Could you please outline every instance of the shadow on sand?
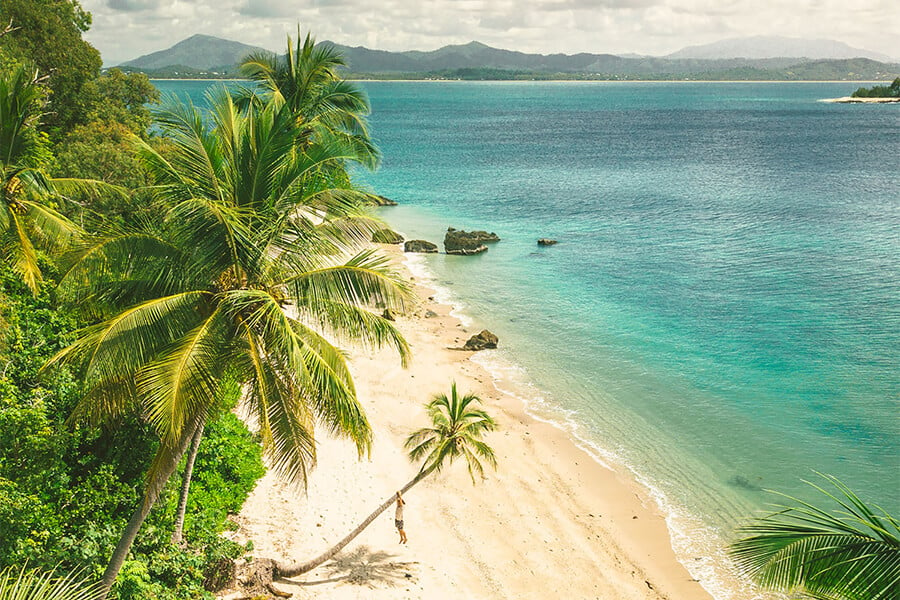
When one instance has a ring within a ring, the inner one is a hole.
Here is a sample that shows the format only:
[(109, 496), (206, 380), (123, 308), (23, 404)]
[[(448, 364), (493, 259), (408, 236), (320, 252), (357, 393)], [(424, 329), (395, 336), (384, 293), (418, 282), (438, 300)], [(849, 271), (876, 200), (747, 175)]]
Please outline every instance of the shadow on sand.
[(417, 563), (413, 562), (397, 562), (392, 560), (396, 555), (382, 551), (373, 551), (367, 546), (362, 546), (349, 553), (341, 554), (335, 559), (323, 567), (327, 574), (327, 578), (323, 579), (304, 581), (291, 581), (293, 585), (310, 586), (340, 582), (372, 588), (384, 586), (395, 586), (401, 583), (409, 582), (414, 577), (412, 571)]

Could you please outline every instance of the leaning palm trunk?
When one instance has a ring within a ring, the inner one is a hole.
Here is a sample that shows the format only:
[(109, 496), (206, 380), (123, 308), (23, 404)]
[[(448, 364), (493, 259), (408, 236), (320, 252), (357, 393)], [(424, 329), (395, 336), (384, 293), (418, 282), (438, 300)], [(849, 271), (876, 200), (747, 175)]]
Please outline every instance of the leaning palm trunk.
[[(111, 557), (101, 582), (102, 598), (107, 597), (142, 525), (186, 451), (187, 447), (201, 423), (195, 421), (192, 427), (185, 427), (181, 437), (172, 452), (156, 455), (160, 461), (156, 475), (152, 480), (148, 481), (143, 500), (130, 519)], [(160, 447), (160, 454), (165, 451)]]
[(192, 439), (185, 467), (179, 501), (175, 521), (173, 533), (171, 539), (172, 543), (179, 544), (182, 542), (183, 530), (187, 501), (191, 482), (194, 465), (204, 430), (204, 425), (202, 422), (198, 427)]
[[(345, 547), (373, 522), (376, 518), (389, 508), (396, 500), (396, 494), (390, 497), (374, 511), (355, 529), (335, 545), (319, 556), (307, 562), (287, 564), (277, 563), (276, 567), (277, 575), (283, 577), (292, 577), (308, 572), (324, 563), (332, 558)], [(401, 495), (405, 493), (416, 484), (435, 470), (435, 465), (421, 471), (400, 490)]]

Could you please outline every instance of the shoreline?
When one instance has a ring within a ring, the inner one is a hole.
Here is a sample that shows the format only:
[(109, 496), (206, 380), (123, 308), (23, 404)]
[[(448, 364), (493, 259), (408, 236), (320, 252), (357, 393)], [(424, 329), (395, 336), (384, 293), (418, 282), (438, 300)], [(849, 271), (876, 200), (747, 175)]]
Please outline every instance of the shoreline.
[[(376, 82), (400, 82), (471, 83), (575, 83), (579, 84), (588, 83), (707, 83), (711, 84), (722, 83), (782, 83), (786, 84), (807, 83), (837, 83), (858, 84), (867, 83), (871, 84), (890, 83), (891, 79), (879, 80), (872, 80), (868, 79), (860, 80), (712, 80), (690, 79), (621, 79), (617, 80), (603, 79), (529, 79), (525, 80), (511, 79), (477, 80), (424, 78), (426, 79), (347, 79), (356, 83)], [(240, 78), (165, 78), (153, 77), (148, 80), (153, 81), (207, 81), (212, 82), (221, 81), (235, 82), (244, 81), (248, 82), (252, 80)], [(841, 99), (832, 99), (836, 101)]]
[[(501, 426), (488, 440), (497, 452), (500, 469), (473, 488), (463, 465), (454, 465), (444, 474), (425, 480), (407, 493), (409, 546), (398, 546), (389, 509), (343, 552), (344, 559), (313, 571), (295, 586), (282, 579), (277, 585), (303, 599), (314, 588), (316, 598), (503, 598), (590, 597), (608, 599), (712, 599), (711, 595), (676, 557), (665, 516), (647, 489), (623, 468), (603, 465), (559, 427), (531, 416), (520, 398), (500, 392), (488, 370), (470, 359), (474, 353), (455, 350), (472, 334), (452, 313), (454, 307), (434, 301), (435, 292), (411, 276), (399, 247), (386, 247), (394, 263), (413, 281), (420, 302), (396, 322), (413, 347), (412, 365), (405, 371), (387, 350), (366, 357), (355, 351), (350, 364), (359, 393), (376, 433), (371, 462), (358, 462), (351, 444), (321, 439), (319, 466), (310, 479), (308, 497), (267, 474), (248, 500), (239, 518), (238, 541), (253, 539), (256, 556), (297, 559), (313, 557), (353, 528), (366, 514), (416, 473), (403, 456), (404, 435), (426, 423), (419, 407), (435, 393), (448, 391), (452, 379), (458, 382), (461, 391), (477, 393)], [(425, 317), (427, 310), (439, 316)]]
[(900, 103), (900, 98), (896, 97), (859, 97), (845, 96), (845, 97), (825, 99), (821, 99), (820, 102), (828, 103), (867, 104), (883, 104)]

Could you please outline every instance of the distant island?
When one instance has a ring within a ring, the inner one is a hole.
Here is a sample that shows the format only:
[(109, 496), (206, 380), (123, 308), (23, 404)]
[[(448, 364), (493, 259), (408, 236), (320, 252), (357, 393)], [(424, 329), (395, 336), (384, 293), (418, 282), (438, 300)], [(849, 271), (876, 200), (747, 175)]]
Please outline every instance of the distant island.
[[(394, 52), (322, 42), (336, 48), (345, 58), (347, 66), (343, 74), (346, 78), (372, 80), (485, 80), (506, 81), (529, 80), (603, 80), (608, 81), (673, 80), (720, 81), (727, 80), (762, 81), (842, 80), (847, 81), (890, 81), (900, 75), (900, 65), (887, 57), (826, 40), (800, 40), (767, 37), (741, 39), (687, 48), (664, 57), (584, 53), (572, 54), (532, 54), (494, 48), (478, 42), (446, 46), (436, 50)], [(194, 35), (167, 49), (136, 58), (119, 65), (126, 72), (142, 72), (153, 78), (200, 79), (224, 79), (237, 77), (237, 64), (248, 54), (265, 49), (207, 35)]]
[(900, 76), (887, 86), (874, 86), (870, 88), (860, 87), (851, 95), (852, 96), (826, 100), (829, 102), (846, 103), (900, 103)]

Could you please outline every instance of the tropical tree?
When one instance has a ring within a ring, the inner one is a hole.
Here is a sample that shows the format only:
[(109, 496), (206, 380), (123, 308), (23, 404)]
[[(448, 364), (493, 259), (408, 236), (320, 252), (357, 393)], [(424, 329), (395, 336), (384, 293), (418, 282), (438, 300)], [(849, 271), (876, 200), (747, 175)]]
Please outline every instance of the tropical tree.
[(41, 168), (51, 159), (48, 139), (38, 129), (47, 92), (37, 71), (25, 65), (19, 65), (0, 77), (0, 187), (3, 201), (0, 205), (0, 243), (3, 249), (3, 256), (33, 292), (37, 293), (42, 278), (37, 248), (42, 247), (49, 250), (62, 248), (78, 235), (79, 229), (63, 215), (46, 203), (51, 200), (64, 200), (63, 194), (74, 193), (90, 196), (102, 193), (122, 197), (123, 191), (119, 188), (96, 180), (48, 177)]
[(248, 55), (240, 67), (241, 74), (253, 80), (259, 82), (267, 97), (277, 102), (286, 103), (302, 123), (305, 141), (312, 143), (324, 136), (331, 137), (336, 136), (356, 149), (356, 160), (369, 167), (377, 166), (379, 159), (378, 150), (370, 138), (366, 118), (370, 111), (370, 104), (364, 91), (355, 83), (342, 79), (338, 70), (347, 65), (342, 56), (334, 46), (327, 44), (317, 44), (309, 34), (301, 41), (299, 27), (296, 45), (288, 35), (286, 55), (281, 56), (265, 51)]
[(900, 597), (900, 522), (878, 507), (871, 507), (858, 498), (850, 489), (833, 476), (822, 475), (838, 492), (832, 493), (814, 484), (809, 484), (839, 506), (837, 510), (825, 510), (789, 496), (781, 495), (793, 502), (793, 506), (779, 505), (780, 511), (742, 527), (739, 531), (747, 536), (731, 545), (731, 554), (739, 568), (765, 587), (820, 600), (886, 600)]
[(0, 209), (0, 234), (2, 238), (3, 256), (35, 294), (41, 280), (36, 244), (49, 247), (66, 243), (75, 231), (74, 226), (64, 217), (41, 202), (54, 194), (53, 185), (39, 168), (50, 156), (47, 140), (37, 131), (46, 92), (36, 71), (21, 65), (0, 77), (0, 183), (4, 200)]
[[(496, 469), (496, 458), (492, 448), (482, 440), (484, 433), (496, 430), (497, 424), (485, 411), (475, 406), (481, 401), (475, 394), (466, 394), (460, 398), (455, 381), (451, 387), (450, 396), (438, 394), (425, 406), (432, 423), (430, 427), (420, 429), (410, 435), (405, 443), (411, 461), (421, 461), (421, 467), (417, 474), (397, 492), (403, 494), (432, 473), (438, 472), (458, 458), (465, 460), (473, 484), (484, 475), (483, 461)], [(289, 577), (308, 572), (332, 558), (354, 539), (395, 502), (397, 495), (393, 495), (388, 498), (351, 532), (328, 550), (312, 560), (290, 564), (277, 564), (278, 576)]]
[(99, 585), (88, 583), (74, 574), (63, 576), (58, 576), (51, 572), (42, 572), (35, 570), (30, 570), (24, 566), (20, 568), (8, 568), (0, 571), (0, 600), (101, 600), (101, 591)]
[(138, 409), (157, 430), (161, 443), (147, 476), (144, 499), (133, 514), (104, 574), (103, 585), (109, 590), (143, 522), (191, 442), (200, 433), (222, 385), (236, 380), (245, 391), (245, 409), (256, 423), (271, 465), (286, 478), (302, 482), (315, 460), (314, 428), (317, 424), (354, 442), (360, 453), (368, 452), (372, 432), (357, 398), (344, 355), (333, 343), (351, 342), (373, 347), (391, 345), (407, 360), (408, 346), (392, 323), (370, 310), (375, 304), (402, 309), (409, 290), (384, 259), (360, 247), (380, 224), (361, 209), (362, 193), (333, 187), (333, 174), (353, 152), (335, 140), (298, 147), (303, 132), (289, 108), (272, 103), (258, 109), (241, 111), (225, 90), (211, 96), (208, 115), (186, 103), (159, 110), (156, 123), (172, 142), (164, 156), (138, 137), (133, 138), (141, 160), (155, 182), (159, 218), (133, 230), (106, 235), (76, 252), (60, 283), (60, 294), (73, 301), (88, 304), (105, 319), (79, 332), (77, 340), (47, 364), (68, 363), (82, 373), (86, 392), (72, 418), (92, 424), (105, 423)]

